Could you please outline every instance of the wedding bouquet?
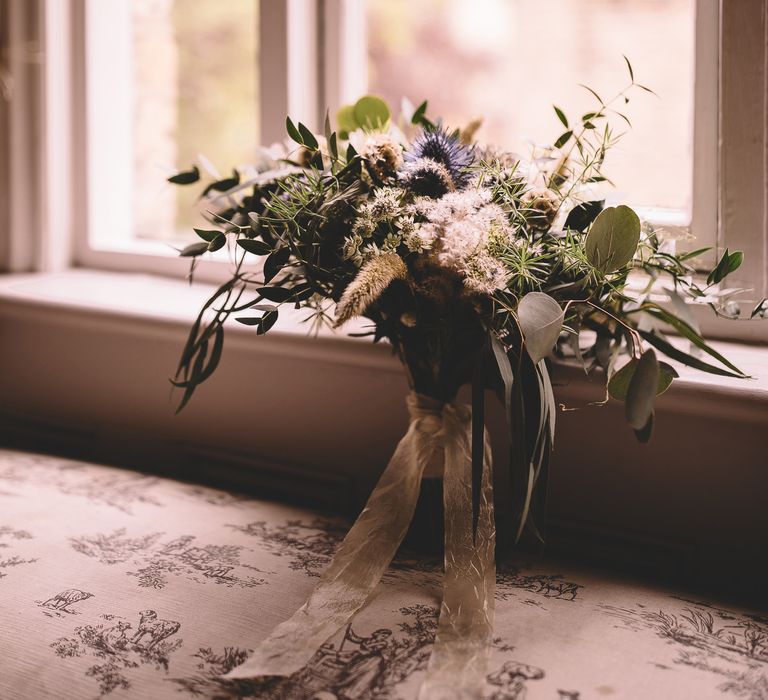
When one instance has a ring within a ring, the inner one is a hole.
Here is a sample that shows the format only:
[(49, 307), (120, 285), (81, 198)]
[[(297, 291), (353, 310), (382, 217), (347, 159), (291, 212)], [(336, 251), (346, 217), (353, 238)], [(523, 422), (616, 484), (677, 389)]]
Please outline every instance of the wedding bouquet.
[[(741, 264), (742, 254), (726, 250), (703, 283), (694, 264), (707, 249), (678, 253), (674, 243), (625, 205), (606, 207), (602, 190), (610, 182), (602, 170), (607, 153), (619, 138), (612, 125), (633, 91), (648, 89), (636, 83), (629, 64), (630, 84), (609, 101), (594, 92), (595, 108), (574, 121), (554, 107), (563, 131), (551, 147), (536, 147), (526, 158), (474, 140), (480, 121), (455, 130), (427, 117), (427, 102), (393, 119), (388, 104), (371, 95), (338, 111), (336, 131), (327, 116), (322, 136), (287, 118), (288, 143), (271, 149), (259, 165), (208, 183), (202, 193), (213, 228), (195, 230), (200, 239), (180, 252), (194, 259), (229, 245), (233, 256), (233, 274), (204, 305), (184, 347), (174, 384), (183, 391), (180, 409), (215, 369), (221, 356), (225, 323), (230, 316), (264, 334), (277, 324), (281, 304), (305, 308), (312, 322), (337, 327), (356, 317), (367, 317), (374, 342), (386, 338), (403, 363), (410, 385), (411, 426), (370, 499), (311, 598), (293, 618), (280, 626), (231, 677), (292, 674), (364, 603), (397, 549), (412, 517), (423, 473), (439, 473), (444, 479), (446, 526), (446, 583), (438, 633), (421, 696), (427, 698), (452, 686), (459, 697), (471, 697), (480, 675), (493, 623), (494, 541), (489, 450), (483, 424), (485, 389), (495, 390), (505, 407), (512, 447), (508, 465), (518, 539), (526, 533), (539, 538), (547, 465), (554, 438), (556, 406), (546, 359), (552, 353), (605, 374), (608, 397), (625, 402), (627, 420), (641, 442), (650, 439), (656, 396), (666, 390), (678, 373), (655, 352), (703, 371), (742, 378), (742, 372), (703, 340), (689, 314), (687, 303), (725, 304), (718, 284)], [(201, 171), (196, 167), (168, 179), (183, 186), (199, 181)], [(455, 402), (460, 387), (472, 384), (472, 410)], [(681, 336), (691, 348), (667, 337), (670, 332)]]

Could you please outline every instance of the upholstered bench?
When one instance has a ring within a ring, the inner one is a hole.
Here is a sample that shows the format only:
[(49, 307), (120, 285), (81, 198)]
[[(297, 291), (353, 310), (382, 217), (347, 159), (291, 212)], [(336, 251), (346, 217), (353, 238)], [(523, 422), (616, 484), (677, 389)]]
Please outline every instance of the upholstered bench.
[[(440, 563), (408, 555), (397, 558), (370, 604), (300, 672), (290, 679), (269, 682), (223, 681), (220, 676), (246, 658), (251, 648), (304, 601), (349, 523), (305, 510), (129, 471), (20, 452), (0, 451), (0, 699), (11, 700), (54, 698), (199, 698), (372, 699), (413, 698), (435, 629), (441, 582)], [(596, 698), (768, 698), (768, 618), (695, 598), (545, 561), (533, 567), (506, 564), (499, 569), (496, 605), (496, 640), (487, 679), (487, 698), (591, 699)]]

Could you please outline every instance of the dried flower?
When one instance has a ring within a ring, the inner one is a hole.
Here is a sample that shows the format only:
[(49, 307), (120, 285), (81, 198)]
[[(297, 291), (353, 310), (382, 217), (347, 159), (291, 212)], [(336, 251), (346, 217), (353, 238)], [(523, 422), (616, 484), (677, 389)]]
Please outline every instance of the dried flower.
[(545, 232), (549, 230), (557, 214), (559, 207), (559, 198), (551, 190), (542, 188), (531, 190), (525, 194), (524, 201), (524, 205), (526, 209), (525, 215), (526, 221), (532, 230), (538, 232)]
[(365, 135), (365, 140), (358, 152), (364, 158), (375, 175), (382, 180), (394, 177), (403, 164), (403, 150), (401, 145), (387, 133), (370, 133)]
[(405, 279), (408, 275), (407, 267), (401, 258), (395, 253), (383, 253), (373, 257), (367, 262), (363, 266), (345, 291), (337, 305), (335, 327), (339, 326), (352, 318), (363, 314), (370, 305), (377, 300), (390, 284), (396, 279)]
[(409, 162), (405, 166), (400, 175), (401, 182), (416, 195), (437, 198), (448, 192), (453, 191), (457, 188), (448, 168), (443, 164), (428, 158), (420, 158)]

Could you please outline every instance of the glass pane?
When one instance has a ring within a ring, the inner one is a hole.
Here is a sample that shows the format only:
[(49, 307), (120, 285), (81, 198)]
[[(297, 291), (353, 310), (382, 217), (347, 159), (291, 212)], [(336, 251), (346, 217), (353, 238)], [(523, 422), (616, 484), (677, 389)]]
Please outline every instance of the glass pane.
[(258, 115), (257, 0), (130, 0), (132, 34), (131, 41), (133, 71), (133, 232), (140, 238), (167, 240), (188, 239), (190, 226), (205, 224), (194, 206), (200, 187), (174, 187), (164, 180), (176, 170), (187, 170), (201, 153), (220, 169), (253, 162), (259, 140)]
[(551, 107), (553, 102), (576, 118), (594, 108), (594, 98), (578, 84), (588, 84), (605, 99), (629, 82), (622, 54), (631, 59), (637, 80), (653, 89), (659, 97), (638, 91), (625, 108), (634, 126), (607, 157), (606, 170), (617, 186), (618, 194), (636, 206), (662, 207), (690, 212), (692, 188), (694, 37), (695, 0), (474, 0), (368, 0), (369, 90), (397, 106), (404, 95), (415, 104), (429, 98), (429, 117), (442, 116), (450, 126), (461, 126), (479, 115), (486, 121), (477, 138), (524, 154), (530, 151), (530, 143), (551, 144), (563, 130)]

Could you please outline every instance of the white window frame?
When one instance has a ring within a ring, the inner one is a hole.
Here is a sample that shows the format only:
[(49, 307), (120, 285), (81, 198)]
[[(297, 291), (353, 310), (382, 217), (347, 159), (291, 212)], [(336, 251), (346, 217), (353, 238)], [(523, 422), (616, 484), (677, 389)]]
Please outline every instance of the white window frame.
[[(0, 0), (0, 8), (14, 49), (4, 57), (3, 74), (15, 86), (14, 100), (0, 102), (0, 126), (10, 148), (0, 150), (0, 172), (9, 185), (1, 195), (9, 204), (0, 211), (0, 224), (11, 233), (0, 242), (0, 270), (53, 270), (73, 266), (152, 273), (181, 277), (187, 274), (188, 261), (175, 257), (170, 249), (165, 255), (94, 249), (81, 216), (88, 208), (86, 89), (83, 79), (86, 0)], [(768, 295), (768, 69), (768, 0), (732, 2), (697, 0), (696, 32), (694, 153), (692, 229), (700, 244), (748, 251), (741, 277), (758, 280), (755, 296)], [(270, 98), (260, 101), (262, 140), (267, 143), (284, 138), (284, 115), (288, 114), (319, 130), (326, 104), (333, 114), (338, 106), (353, 99), (366, 88), (364, 3), (359, 0), (260, 0), (260, 56), (261, 92)], [(720, 337), (768, 337), (753, 324), (712, 322), (706, 313), (704, 331)], [(205, 260), (198, 268), (198, 279), (214, 282), (226, 278), (226, 263)]]

